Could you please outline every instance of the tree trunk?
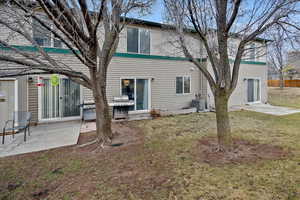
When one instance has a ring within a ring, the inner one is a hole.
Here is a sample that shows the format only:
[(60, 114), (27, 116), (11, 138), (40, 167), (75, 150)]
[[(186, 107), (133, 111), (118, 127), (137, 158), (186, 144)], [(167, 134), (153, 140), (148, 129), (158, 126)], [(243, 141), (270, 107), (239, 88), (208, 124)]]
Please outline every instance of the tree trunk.
[(113, 136), (111, 128), (111, 117), (109, 112), (109, 108), (106, 96), (107, 95), (98, 90), (100, 89), (95, 89), (93, 92), (95, 102), (96, 112), (96, 130), (98, 139), (101, 144), (104, 144), (109, 142), (112, 140)]
[(215, 104), (216, 112), (217, 126), (217, 130), (219, 149), (221, 151), (226, 151), (230, 150), (232, 145), (231, 130), (229, 118), (228, 107), (228, 100), (229, 98), (225, 91), (217, 91), (215, 95)]
[(280, 89), (283, 89), (284, 87), (284, 78), (283, 73), (284, 72), (280, 71)]

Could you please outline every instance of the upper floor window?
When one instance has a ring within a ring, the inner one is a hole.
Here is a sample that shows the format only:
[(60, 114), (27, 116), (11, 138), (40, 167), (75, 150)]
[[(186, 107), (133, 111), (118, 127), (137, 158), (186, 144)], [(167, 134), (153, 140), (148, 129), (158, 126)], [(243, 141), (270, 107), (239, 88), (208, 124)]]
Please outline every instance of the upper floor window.
[(228, 44), (228, 53), (230, 57), (235, 58), (237, 51), (237, 47), (238, 49), (236, 42), (234, 41), (229, 41)]
[(137, 53), (146, 54), (150, 54), (150, 31), (145, 29), (131, 28), (132, 27), (128, 28), (127, 29), (127, 52)]
[(249, 59), (253, 61), (256, 59), (256, 48), (255, 43), (251, 43), (249, 53), (250, 51), (249, 55)]
[(189, 94), (191, 91), (191, 77), (189, 76), (178, 76), (180, 77), (176, 77), (176, 94)]
[[(48, 29), (44, 27), (37, 21), (33, 19), (32, 26), (33, 34), (33, 38), (37, 43), (39, 46), (50, 47), (54, 47), (61, 48), (62, 46), (62, 42), (51, 33)], [(48, 25), (52, 28), (55, 28), (54, 25)]]

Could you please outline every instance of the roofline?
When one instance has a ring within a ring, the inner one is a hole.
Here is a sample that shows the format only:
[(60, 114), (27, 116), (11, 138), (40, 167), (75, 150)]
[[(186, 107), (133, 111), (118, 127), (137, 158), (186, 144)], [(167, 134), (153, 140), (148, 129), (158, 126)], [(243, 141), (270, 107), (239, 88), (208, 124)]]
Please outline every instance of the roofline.
[[(140, 25), (145, 25), (153, 27), (163, 28), (167, 28), (172, 29), (175, 27), (173, 25), (160, 23), (159, 22), (155, 22), (147, 20), (140, 19), (134, 18), (125, 17), (125, 22), (133, 22), (133, 24)], [(28, 6), (31, 6), (33, 8), (40, 8), (39, 4), (38, 6), (36, 2), (37, 1), (29, 1)], [(271, 42), (272, 40), (261, 38), (257, 37), (256, 39), (255, 37), (255, 41), (262, 42)], [(193, 29), (187, 29), (188, 31), (192, 33), (196, 33), (197, 32)], [(238, 38), (238, 35), (235, 33), (232, 34), (232, 35)]]
[[(126, 23), (127, 22), (131, 22), (136, 25), (145, 25), (153, 27), (162, 28), (169, 28), (171, 29), (175, 27), (169, 24), (165, 24), (157, 22), (150, 21), (141, 19), (133, 18), (125, 18)], [(262, 42), (272, 42), (272, 40), (258, 37), (257, 38), (256, 36), (255, 41)], [(235, 33), (231, 34), (231, 35), (237, 38), (238, 38), (238, 34)], [(188, 31), (196, 33), (197, 32), (193, 29), (188, 29)]]

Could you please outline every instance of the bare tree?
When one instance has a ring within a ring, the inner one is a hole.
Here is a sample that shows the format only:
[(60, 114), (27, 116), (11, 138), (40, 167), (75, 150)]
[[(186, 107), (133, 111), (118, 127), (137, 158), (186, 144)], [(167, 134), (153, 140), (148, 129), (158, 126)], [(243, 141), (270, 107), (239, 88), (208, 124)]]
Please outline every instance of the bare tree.
[[(284, 27), (290, 26), (294, 28), (298, 27), (296, 23), (293, 19), (296, 19), (299, 13), (299, 9), (298, 0), (202, 0), (164, 0), (165, 4), (167, 20), (175, 26), (179, 44), (185, 55), (204, 75), (207, 79), (214, 96), (217, 122), (217, 127), (219, 146), (219, 150), (224, 151), (230, 150), (232, 146), (231, 130), (228, 112), (228, 100), (235, 89), (238, 81), (240, 65), (244, 56), (248, 54), (252, 43), (257, 37), (262, 36), (266, 31), (275, 26)], [(204, 45), (212, 72), (190, 52), (185, 36), (189, 31), (196, 32), (196, 36)], [(230, 38), (237, 38), (238, 40), (236, 49), (232, 64), (231, 65), (228, 49)]]
[[(127, 22), (126, 17), (128, 13), (143, 13), (148, 12), (153, 0), (45, 0), (6, 0), (4, 5), (0, 11), (0, 25), (11, 32), (7, 38), (0, 37), (0, 45), (9, 49), (15, 54), (0, 54), (0, 60), (2, 63), (0, 70), (5, 71), (5, 76), (18, 76), (34, 74), (51, 74), (53, 73), (67, 76), (73, 81), (82, 85), (92, 91), (96, 108), (96, 113), (97, 141), (103, 144), (111, 140), (113, 136), (111, 129), (111, 119), (106, 94), (106, 87), (107, 71), (111, 60), (118, 46), (120, 33)], [(49, 30), (56, 40), (60, 40), (64, 45), (68, 49), (72, 52), (76, 59), (86, 67), (88, 74), (71, 66), (69, 66), (45, 51), (34, 38), (31, 29), (34, 22), (36, 26), (40, 26), (40, 30)], [(15, 37), (28, 42), (37, 49), (36, 53), (23, 51), (13, 46)], [(8, 67), (4, 63), (11, 64), (18, 64), (12, 67)]]
[(268, 46), (268, 62), (269, 66), (273, 69), (279, 74), (280, 82), (280, 88), (283, 89), (284, 87), (284, 73), (289, 71), (288, 70), (288, 52), (298, 47), (297, 46), (298, 40), (297, 40), (299, 33), (295, 33), (286, 28), (283, 31), (282, 27), (278, 26), (273, 30), (268, 31), (268, 35), (270, 36), (271, 42)]
[(276, 70), (279, 74), (280, 80), (280, 88), (283, 89), (284, 87), (284, 71), (283, 71), (286, 61), (287, 52), (284, 45), (285, 44), (285, 40), (284, 38), (285, 36), (283, 31), (279, 29), (276, 32), (272, 33), (272, 42), (269, 46), (268, 57), (268, 61), (271, 67)]

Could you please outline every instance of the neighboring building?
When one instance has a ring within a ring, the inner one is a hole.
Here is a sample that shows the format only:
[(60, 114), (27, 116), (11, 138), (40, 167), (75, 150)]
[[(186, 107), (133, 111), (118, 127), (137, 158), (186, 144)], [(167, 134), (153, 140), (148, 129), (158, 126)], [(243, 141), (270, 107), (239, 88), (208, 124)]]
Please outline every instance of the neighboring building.
[(300, 51), (292, 51), (288, 53), (288, 58), (287, 62), (289, 67), (293, 68), (293, 71), (290, 73), (286, 75), (289, 76), (289, 79), (300, 79)]
[[(196, 94), (201, 94), (207, 101), (208, 107), (214, 107), (213, 98), (207, 82), (202, 73), (168, 42), (170, 35), (168, 31), (164, 29), (162, 24), (146, 21), (137, 20), (123, 30), (117, 52), (112, 60), (108, 71), (107, 90), (108, 101), (111, 102), (113, 97), (126, 94), (135, 101), (135, 106), (131, 108), (133, 113), (149, 112), (152, 108), (164, 111), (174, 111), (189, 107)], [(90, 90), (71, 81), (67, 77), (60, 76), (60, 84), (54, 87), (50, 85), (49, 76), (28, 76), (12, 80), (1, 79), (0, 91), (6, 92), (6, 102), (0, 102), (1, 116), (13, 110), (27, 110), (31, 112), (34, 121), (39, 122), (78, 119), (82, 114), (79, 106), (83, 101), (92, 100), (92, 94)], [(267, 103), (267, 73), (266, 56), (258, 57), (254, 49), (249, 59), (241, 63), (238, 85), (230, 100), (230, 106), (258, 102)], [(75, 69), (87, 72), (87, 68), (80, 63), (61, 43), (53, 38), (50, 33), (46, 32), (42, 34), (35, 31), (35, 26), (33, 26), (33, 34), (37, 42), (44, 47), (51, 55)], [(192, 37), (188, 37), (195, 55), (203, 55), (203, 62), (207, 62), (207, 69), (211, 68), (205, 57), (201, 43)], [(16, 47), (26, 51), (36, 51), (29, 44), (20, 39), (15, 41)], [(264, 44), (265, 40), (257, 39), (253, 44)], [(11, 53), (11, 51), (0, 47), (0, 53)], [(0, 38), (5, 35), (1, 28)], [(2, 107), (9, 108), (2, 113)], [(6, 117), (2, 116), (1, 121)]]
[(280, 75), (278, 71), (279, 70), (274, 69), (274, 67), (270, 64), (267, 65), (268, 69), (268, 80), (280, 80)]

